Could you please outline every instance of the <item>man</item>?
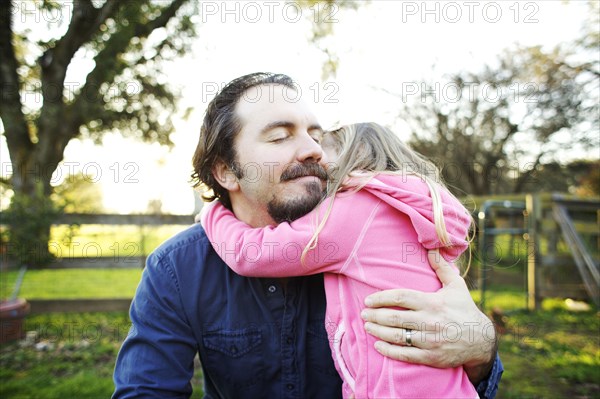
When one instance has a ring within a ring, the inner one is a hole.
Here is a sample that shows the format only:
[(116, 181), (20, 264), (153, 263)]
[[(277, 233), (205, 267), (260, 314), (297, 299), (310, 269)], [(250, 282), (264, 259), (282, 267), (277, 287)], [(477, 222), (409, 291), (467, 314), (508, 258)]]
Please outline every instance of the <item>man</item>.
[[(216, 254), (200, 225), (196, 224), (161, 245), (149, 258), (131, 308), (132, 328), (120, 351), (115, 371), (115, 398), (148, 397), (189, 397), (194, 355), (199, 353), (204, 375), (206, 396), (210, 398), (333, 398), (341, 396), (341, 381), (334, 367), (324, 324), (325, 299), (321, 275), (283, 279), (246, 278), (233, 273)], [(319, 144), (323, 131), (305, 103), (297, 100), (293, 82), (288, 76), (257, 73), (238, 78), (225, 87), (208, 105), (193, 163), (195, 183), (213, 191), (204, 193), (205, 200), (217, 198), (233, 211), (239, 219), (255, 227), (290, 221), (310, 211), (321, 199), (327, 176), (324, 167), (327, 161)], [(481, 397), (494, 397), (502, 369), (495, 347), (496, 339), (492, 324), (475, 306), (462, 279), (446, 264), (432, 255), (432, 263), (445, 287), (437, 293), (421, 293), (404, 290), (383, 291), (367, 298), (369, 308), (364, 313), (367, 331), (384, 341), (377, 343), (379, 352), (393, 358), (441, 367), (463, 364)], [(222, 252), (244, 256), (247, 248), (221, 248)], [(393, 310), (386, 307), (407, 307), (410, 311)], [(453, 333), (441, 334), (451, 325)]]

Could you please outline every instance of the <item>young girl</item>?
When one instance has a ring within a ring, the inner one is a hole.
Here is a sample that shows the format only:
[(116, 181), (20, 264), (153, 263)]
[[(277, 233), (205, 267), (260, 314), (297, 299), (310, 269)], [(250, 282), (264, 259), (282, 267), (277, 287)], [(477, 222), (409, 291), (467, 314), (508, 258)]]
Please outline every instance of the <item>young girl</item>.
[[(467, 237), (471, 221), (468, 211), (439, 183), (438, 172), (435, 166), (404, 145), (392, 131), (373, 123), (360, 123), (326, 133), (322, 146), (331, 161), (337, 157), (326, 199), (310, 213), (293, 222), (262, 228), (252, 228), (239, 220), (219, 202), (209, 207), (201, 220), (214, 249), (234, 271), (244, 276), (259, 277), (287, 277), (323, 273), (327, 300), (326, 324), (335, 365), (343, 381), (343, 397), (371, 398), (476, 398), (477, 394), (462, 367), (441, 369), (393, 360), (378, 353), (373, 346), (377, 339), (367, 334), (360, 316), (365, 297), (376, 291), (400, 287), (429, 292), (440, 290), (441, 284), (428, 262), (427, 254), (429, 249), (438, 249), (447, 261), (454, 261), (468, 246)], [(438, 339), (456, 339), (456, 328), (441, 325)]]

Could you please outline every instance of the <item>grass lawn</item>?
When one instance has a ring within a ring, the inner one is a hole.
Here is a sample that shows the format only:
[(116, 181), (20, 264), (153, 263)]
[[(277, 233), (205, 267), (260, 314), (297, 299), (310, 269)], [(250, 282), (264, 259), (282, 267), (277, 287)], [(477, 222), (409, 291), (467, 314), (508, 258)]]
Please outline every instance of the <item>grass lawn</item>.
[(563, 300), (545, 300), (541, 310), (535, 313), (522, 310), (506, 313), (500, 320), (503, 325), (499, 351), (505, 367), (499, 394), (499, 398), (600, 398), (600, 318), (596, 309), (575, 312), (567, 309)]
[[(141, 276), (142, 270), (135, 267), (135, 269), (56, 269), (26, 270), (18, 296), (28, 299), (73, 299), (104, 298), (132, 298)], [(8, 297), (13, 289), (18, 271), (3, 273), (0, 289), (2, 298)]]
[[(117, 352), (128, 331), (130, 324), (127, 313), (123, 312), (111, 313), (59, 313), (29, 316), (26, 321), (26, 329), (37, 334), (36, 345), (24, 345), (25, 341), (3, 345), (0, 351), (0, 397), (13, 399), (98, 398), (109, 398), (113, 391), (112, 373)], [(197, 367), (197, 373), (192, 381), (194, 390), (193, 398), (202, 398), (202, 383), (200, 369)]]
[(127, 332), (115, 332), (129, 323), (127, 314), (108, 314), (52, 314), (28, 317), (26, 321), (26, 330), (38, 332), (38, 347), (21, 345), (14, 343), (4, 346), (0, 353), (0, 378), (2, 382), (0, 389), (1, 397), (8, 398), (109, 398), (112, 391), (111, 369), (114, 362), (114, 356), (120, 344), (117, 336)]

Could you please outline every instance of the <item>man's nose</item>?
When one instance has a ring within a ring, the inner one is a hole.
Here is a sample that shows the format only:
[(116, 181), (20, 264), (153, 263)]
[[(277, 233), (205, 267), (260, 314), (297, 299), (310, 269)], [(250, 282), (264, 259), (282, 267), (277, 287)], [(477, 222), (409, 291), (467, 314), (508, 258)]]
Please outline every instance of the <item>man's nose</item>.
[(298, 162), (313, 162), (318, 163), (322, 161), (324, 157), (324, 154), (321, 145), (314, 140), (308, 133), (302, 135), (301, 140), (301, 145), (298, 151)]

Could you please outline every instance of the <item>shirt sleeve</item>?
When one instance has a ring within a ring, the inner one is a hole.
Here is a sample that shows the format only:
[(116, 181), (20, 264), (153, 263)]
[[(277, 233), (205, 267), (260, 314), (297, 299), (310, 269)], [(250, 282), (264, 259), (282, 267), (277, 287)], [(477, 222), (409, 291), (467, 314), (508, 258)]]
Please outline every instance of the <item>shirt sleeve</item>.
[(476, 388), (480, 398), (485, 399), (494, 399), (497, 394), (500, 380), (504, 370), (503, 365), (498, 354), (497, 353), (491, 370), (487, 378), (479, 383)]
[[(330, 203), (331, 198), (326, 200), (316, 209), (291, 223), (283, 222), (276, 226), (269, 226), (261, 228), (253, 228), (247, 224), (238, 220), (232, 212), (219, 203), (212, 206), (203, 217), (202, 222), (212, 246), (227, 265), (240, 275), (251, 277), (288, 277), (317, 274), (324, 272), (339, 272), (343, 264), (343, 260), (350, 254), (364, 224), (358, 219), (362, 219), (364, 212), (348, 209), (346, 201), (355, 200), (358, 194), (351, 197), (336, 197), (334, 205), (314, 247), (302, 258), (302, 252), (309, 242)], [(347, 223), (349, 213), (353, 214), (352, 223)]]
[(111, 398), (189, 398), (192, 392), (191, 381), (194, 369), (193, 361), (197, 351), (191, 328), (184, 315), (181, 304), (178, 284), (168, 262), (159, 260), (156, 255), (150, 255), (130, 309), (131, 328), (119, 352), (114, 373), (115, 392)]

